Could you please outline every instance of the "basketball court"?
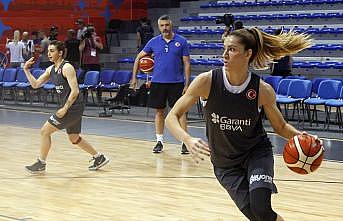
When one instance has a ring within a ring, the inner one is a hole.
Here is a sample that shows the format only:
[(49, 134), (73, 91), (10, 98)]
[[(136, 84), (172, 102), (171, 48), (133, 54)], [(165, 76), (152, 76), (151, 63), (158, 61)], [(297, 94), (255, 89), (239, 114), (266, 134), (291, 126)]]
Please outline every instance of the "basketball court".
[[(97, 149), (110, 157), (110, 163), (97, 172), (88, 172), (90, 156), (68, 143), (65, 133), (59, 132), (53, 135), (51, 151), (48, 158), (47, 173), (42, 176), (28, 175), (23, 167), (34, 162), (39, 152), (39, 129), (48, 117), (48, 113), (9, 110), (1, 109), (0, 114), (0, 147), (2, 151), (0, 158), (2, 162), (0, 170), (0, 220), (8, 221), (15, 220), (21, 221), (90, 220), (107, 220), (126, 221), (130, 220), (187, 221), (209, 220), (218, 221), (235, 221), (246, 220), (225, 191), (219, 184), (213, 175), (211, 163), (207, 160), (196, 165), (189, 155), (184, 156), (180, 155), (180, 144), (167, 134), (164, 152), (160, 154), (152, 154), (154, 127), (153, 123), (140, 121), (84, 117), (83, 126), (84, 135)], [(275, 182), (280, 193), (273, 196), (273, 208), (287, 220), (298, 221), (311, 221), (316, 220), (337, 221), (342, 219), (343, 178), (342, 169), (343, 152), (341, 148), (343, 143), (341, 140), (324, 139), (325, 153), (325, 160), (317, 171), (309, 175), (299, 175), (291, 171), (286, 167), (280, 154), (285, 141), (274, 134), (268, 134), (275, 147)], [(191, 134), (204, 138), (204, 128), (190, 124)]]

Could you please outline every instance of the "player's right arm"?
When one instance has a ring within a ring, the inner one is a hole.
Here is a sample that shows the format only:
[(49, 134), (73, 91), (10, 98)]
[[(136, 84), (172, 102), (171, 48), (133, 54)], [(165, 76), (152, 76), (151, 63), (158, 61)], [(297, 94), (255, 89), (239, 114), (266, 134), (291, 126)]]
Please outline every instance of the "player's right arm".
[(136, 77), (138, 72), (139, 64), (139, 60), (143, 57), (147, 55), (148, 55), (148, 53), (142, 50), (136, 57), (135, 60), (133, 67), (131, 83), (131, 88), (136, 89), (137, 84), (137, 80)]
[(51, 66), (45, 70), (45, 72), (37, 79), (32, 75), (30, 71), (30, 67), (34, 64), (34, 57), (32, 57), (25, 63), (23, 69), (25, 73), (27, 78), (31, 85), (31, 87), (35, 89), (40, 87), (49, 80), (50, 76), (50, 71), (52, 66)]
[(180, 118), (197, 102), (200, 97), (206, 99), (207, 99), (210, 91), (211, 85), (211, 72), (206, 72), (201, 74), (194, 79), (185, 93), (176, 103), (169, 113), (166, 118), (166, 125), (169, 130), (175, 138), (181, 141), (186, 145), (188, 150), (191, 152), (193, 159), (197, 162), (204, 159), (204, 155), (209, 157), (210, 150), (208, 144), (200, 138), (194, 138), (182, 128), (180, 122)]

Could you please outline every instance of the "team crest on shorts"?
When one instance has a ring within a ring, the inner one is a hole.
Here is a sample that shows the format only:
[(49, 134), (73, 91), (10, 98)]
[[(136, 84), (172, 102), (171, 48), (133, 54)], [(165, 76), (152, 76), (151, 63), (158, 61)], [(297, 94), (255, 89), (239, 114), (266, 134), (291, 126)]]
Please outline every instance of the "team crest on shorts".
[(178, 42), (176, 42), (175, 45), (176, 47), (180, 47), (182, 45)]
[(246, 97), (250, 100), (254, 100), (256, 98), (257, 94), (257, 92), (253, 89), (249, 89), (246, 94)]

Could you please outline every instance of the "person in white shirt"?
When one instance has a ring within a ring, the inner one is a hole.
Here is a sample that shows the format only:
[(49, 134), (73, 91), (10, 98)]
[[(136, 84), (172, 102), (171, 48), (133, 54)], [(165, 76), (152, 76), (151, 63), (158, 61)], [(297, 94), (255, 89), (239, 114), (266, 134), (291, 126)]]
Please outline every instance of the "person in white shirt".
[(35, 51), (33, 40), (30, 40), (29, 37), (29, 33), (25, 31), (22, 34), (22, 39), (21, 41), (24, 45), (23, 55), (24, 61), (26, 61), (32, 57)]
[(78, 19), (75, 24), (79, 25), (78, 26), (77, 34), (76, 38), (79, 40), (82, 40), (82, 38), (87, 29), (86, 25), (85, 24), (83, 19)]
[(20, 36), (20, 32), (19, 30), (15, 30), (13, 40), (11, 40), (7, 38), (6, 44), (6, 48), (9, 49), (10, 57), (10, 67), (15, 68), (24, 66), (23, 65), (24, 60), (23, 57), (23, 51), (25, 46), (24, 45), (20, 40), (19, 42)]

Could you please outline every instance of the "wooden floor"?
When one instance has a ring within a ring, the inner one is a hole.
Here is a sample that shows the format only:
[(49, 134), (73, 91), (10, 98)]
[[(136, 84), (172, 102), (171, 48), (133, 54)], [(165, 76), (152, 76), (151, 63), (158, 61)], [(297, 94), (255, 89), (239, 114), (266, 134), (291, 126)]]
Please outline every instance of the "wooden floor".
[[(246, 220), (236, 208), (226, 192), (218, 183), (213, 175), (210, 161), (203, 162), (199, 165), (195, 165), (189, 156), (181, 156), (176, 145), (166, 144), (164, 153), (157, 155), (152, 154), (151, 150), (154, 143), (146, 141), (89, 135), (83, 135), (91, 143), (95, 145), (98, 150), (105, 153), (111, 158), (111, 162), (101, 171), (91, 172), (87, 170), (89, 157), (87, 154), (69, 144), (64, 133), (60, 132), (53, 136), (53, 146), (48, 159), (48, 172), (43, 176), (34, 176), (25, 174), (24, 166), (33, 163), (39, 151), (39, 130), (0, 125), (0, 159), (1, 163), (0, 172), (0, 220), (57, 221), (99, 220), (124, 221), (183, 221), (212, 221), (216, 220), (235, 221)], [(325, 161), (316, 173), (304, 176), (296, 174), (286, 168), (280, 157), (276, 155), (276, 183), (280, 193), (273, 196), (273, 208), (288, 221), (338, 221), (343, 219), (343, 163)]]

